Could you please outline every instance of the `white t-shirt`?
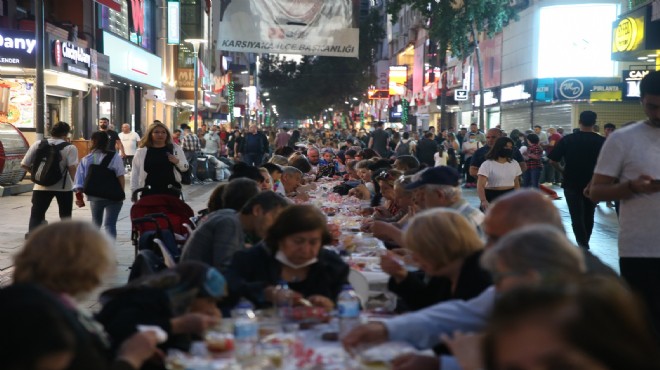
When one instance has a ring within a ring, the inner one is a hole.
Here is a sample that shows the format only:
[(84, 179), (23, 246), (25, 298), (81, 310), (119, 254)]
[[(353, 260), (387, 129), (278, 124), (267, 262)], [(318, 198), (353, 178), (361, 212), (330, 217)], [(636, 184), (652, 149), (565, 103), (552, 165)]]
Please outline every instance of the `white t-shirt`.
[(204, 135), (206, 142), (206, 146), (202, 149), (203, 153), (208, 154), (214, 155), (218, 153), (220, 144), (220, 136), (216, 133), (209, 132)]
[[(640, 175), (645, 174), (660, 180), (660, 128), (652, 127), (642, 121), (615, 131), (606, 140), (601, 150), (594, 173), (616, 178), (621, 182), (637, 179)], [(619, 221), (620, 227), (618, 243), (620, 257), (647, 257), (660, 258), (660, 228), (657, 223), (660, 218), (660, 192), (650, 194), (639, 194), (629, 199), (621, 200)]]
[(446, 151), (443, 151), (442, 157), (440, 157), (440, 155), (437, 151), (434, 155), (435, 168), (436, 167), (441, 166), (445, 166), (447, 165), (448, 155)]
[[(68, 170), (64, 170), (70, 166), (77, 166), (79, 161), (77, 148), (73, 145), (68, 145), (61, 150), (61, 155), (62, 159), (60, 163), (60, 169), (64, 174), (64, 188), (61, 180), (54, 184), (55, 185), (45, 186), (34, 183), (33, 190), (46, 191), (71, 191), (73, 188), (73, 180), (70, 175)], [(41, 141), (39, 140), (31, 145), (21, 163), (22, 165), (31, 166), (32, 163), (36, 154), (37, 149)], [(62, 139), (57, 139), (49, 138), (47, 142), (51, 145), (57, 145), (65, 141)]]
[(518, 162), (514, 160), (510, 162), (500, 163), (493, 160), (486, 160), (479, 168), (478, 174), (487, 177), (487, 181), (486, 188), (509, 187), (513, 187), (515, 179), (523, 173)]
[(140, 136), (136, 132), (132, 132), (126, 133), (120, 132), (118, 135), (122, 143), (124, 150), (125, 155), (130, 156), (134, 156), (137, 149), (137, 146), (140, 140)]

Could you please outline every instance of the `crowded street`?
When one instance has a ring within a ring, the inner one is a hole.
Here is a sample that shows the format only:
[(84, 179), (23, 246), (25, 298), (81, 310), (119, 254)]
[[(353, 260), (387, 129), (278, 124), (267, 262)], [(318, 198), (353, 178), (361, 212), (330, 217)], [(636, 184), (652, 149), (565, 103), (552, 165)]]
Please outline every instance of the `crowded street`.
[(0, 0), (0, 370), (660, 370), (660, 135), (660, 0)]

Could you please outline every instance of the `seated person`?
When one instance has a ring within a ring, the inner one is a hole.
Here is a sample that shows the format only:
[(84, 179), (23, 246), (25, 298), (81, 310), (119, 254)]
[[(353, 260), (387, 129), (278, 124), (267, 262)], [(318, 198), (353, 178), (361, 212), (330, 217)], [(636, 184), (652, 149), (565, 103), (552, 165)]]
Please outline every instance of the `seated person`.
[(329, 310), (333, 309), (337, 297), (347, 280), (349, 268), (336, 253), (321, 247), (331, 242), (331, 236), (328, 230), (326, 216), (317, 208), (310, 205), (293, 205), (284, 210), (269, 229), (265, 240), (252, 248), (238, 252), (234, 256), (227, 274), (230, 298), (235, 303), (241, 296), (251, 301), (259, 308), (269, 307), (273, 302), (276, 287), (280, 281), (285, 280), (291, 289), (298, 293), (298, 298), (303, 297), (313, 304)]
[[(400, 257), (391, 252), (381, 257), (381, 268), (391, 276), (388, 283), (388, 289), (398, 295), (403, 306), (408, 310), (417, 310), (445, 300), (454, 299), (468, 300), (475, 297), (492, 284), (490, 274), (479, 266), (479, 260), (484, 246), (474, 227), (460, 214), (448, 209), (437, 208), (422, 212), (413, 217), (404, 234), (404, 245), (410, 258), (421, 270), (423, 274), (409, 272), (400, 261)], [(428, 233), (428, 229), (435, 232)]]
[[(227, 208), (216, 211), (209, 215), (207, 220), (193, 232), (190, 238), (185, 245), (181, 257), (181, 261), (193, 260), (206, 263), (214, 267), (224, 274), (234, 253), (245, 248), (247, 244), (251, 244), (263, 238), (272, 221), (288, 203), (285, 199), (271, 191), (260, 192), (255, 183), (252, 181), (256, 195), (247, 201), (238, 212), (235, 208), (229, 208), (228, 203), (233, 199), (227, 195), (232, 193), (226, 190), (223, 199)], [(226, 186), (231, 186), (231, 182)]]
[(339, 174), (339, 166), (337, 160), (336, 162), (334, 151), (331, 149), (325, 149), (322, 155), (322, 159), (319, 161), (317, 174), (317, 178), (326, 177), (332, 177)]
[(76, 344), (74, 329), (70, 322), (71, 318), (66, 309), (53, 294), (35, 285), (27, 284), (16, 284), (0, 289), (0, 326), (2, 333), (0, 337), (0, 359), (5, 370), (63, 370), (68, 368), (75, 354)]
[(216, 302), (226, 295), (226, 283), (224, 277), (214, 268), (204, 263), (195, 261), (187, 261), (181, 263), (174, 268), (140, 278), (122, 287), (112, 289), (102, 293), (100, 300), (103, 306), (97, 317), (106, 329), (114, 346), (136, 332), (138, 325), (155, 325), (168, 332), (168, 340), (163, 347), (188, 350), (193, 336), (184, 333), (191, 331), (182, 329), (193, 325), (184, 315), (191, 317), (198, 315), (214, 318), (216, 323), (222, 318)]
[(282, 168), (282, 175), (280, 181), (280, 183), (273, 187), (275, 192), (286, 197), (299, 199), (305, 201), (309, 199), (306, 193), (300, 191), (303, 177), (303, 173), (297, 168), (290, 166), (286, 166)]
[[(116, 263), (112, 251), (112, 242), (94, 225), (87, 222), (69, 220), (50, 224), (41, 227), (31, 233), (23, 248), (14, 258), (13, 283), (35, 284), (53, 293), (70, 318), (70, 323), (75, 335), (75, 352), (68, 369), (109, 369), (113, 368), (138, 369), (156, 352), (156, 336), (152, 333), (138, 333), (126, 338), (123, 345), (111, 348), (107, 334), (102, 326), (87, 312), (81, 309), (79, 299), (90, 294), (101, 285), (104, 279), (115, 267)], [(185, 317), (181, 319), (188, 323), (192, 321), (196, 325), (189, 325), (182, 329), (202, 332), (216, 322), (210, 317), (201, 315), (194, 317)], [(34, 335), (42, 335), (38, 330)], [(1, 336), (6, 335), (3, 329)], [(7, 366), (3, 361), (2, 366)]]
[(271, 190), (275, 191), (275, 187), (281, 185), (276, 185), (281, 183), (282, 171), (282, 166), (272, 163), (269, 162), (262, 165), (262, 168), (266, 169), (271, 177), (273, 184)]
[(394, 190), (395, 182), (402, 176), (401, 172), (394, 170), (383, 169), (375, 175), (375, 179), (378, 183), (382, 197), (386, 200), (384, 206), (378, 206), (373, 208), (374, 212), (373, 216), (374, 220), (390, 222), (395, 222), (401, 219), (405, 213), (401, 211), (395, 199), (395, 194)]

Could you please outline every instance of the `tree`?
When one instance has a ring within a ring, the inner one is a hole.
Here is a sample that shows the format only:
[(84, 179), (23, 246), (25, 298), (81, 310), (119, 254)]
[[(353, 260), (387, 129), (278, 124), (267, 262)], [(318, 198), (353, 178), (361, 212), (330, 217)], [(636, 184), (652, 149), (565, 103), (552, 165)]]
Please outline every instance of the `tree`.
[[(499, 32), (512, 20), (517, 20), (516, 9), (509, 0), (389, 0), (387, 11), (392, 17), (392, 21), (396, 22), (399, 13), (404, 6), (409, 5), (420, 12), (424, 18), (429, 37), (433, 42), (437, 43), (440, 68), (442, 72), (443, 94), (444, 99), (446, 83), (446, 54), (448, 50), (455, 56), (462, 59), (475, 52), (476, 57), (480, 95), (481, 96), (479, 113), (481, 129), (485, 123), (484, 119), (483, 78), (481, 56), (479, 48), (479, 34), (483, 32), (490, 38)], [(444, 122), (444, 103), (443, 105), (442, 118)]]
[(262, 89), (269, 92), (271, 103), (277, 105), (277, 109), (281, 116), (291, 118), (303, 118), (317, 115), (329, 107), (333, 107), (335, 111), (347, 108), (345, 102), (352, 97), (362, 96), (369, 86), (375, 82), (375, 74), (372, 67), (375, 63), (375, 49), (378, 44), (385, 36), (378, 12), (371, 12), (360, 24), (360, 47), (358, 60), (351, 58), (305, 56), (298, 62), (284, 59), (276, 55), (265, 55), (262, 60), (259, 76)]

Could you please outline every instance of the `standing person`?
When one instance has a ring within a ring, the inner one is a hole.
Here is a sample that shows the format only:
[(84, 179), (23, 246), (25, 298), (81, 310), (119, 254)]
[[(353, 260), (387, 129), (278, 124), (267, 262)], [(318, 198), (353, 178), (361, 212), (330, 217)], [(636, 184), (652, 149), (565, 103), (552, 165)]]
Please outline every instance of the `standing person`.
[(389, 137), (388, 133), (383, 129), (385, 123), (379, 120), (375, 125), (375, 131), (371, 134), (371, 138), (369, 139), (368, 148), (372, 149), (378, 153), (380, 157), (385, 158), (389, 158), (389, 148), (388, 150)]
[[(555, 128), (551, 127), (547, 129), (548, 140), (548, 144), (543, 147), (548, 157), (562, 138)], [(544, 168), (546, 174), (545, 178), (546, 182), (550, 182), (553, 184), (560, 184), (561, 181), (559, 172), (555, 170), (553, 166), (544, 166), (548, 168)]]
[(479, 142), (482, 146), (485, 145), (487, 140), (486, 135), (480, 131), (479, 132), (478, 126), (476, 123), (472, 123), (471, 125), (470, 123), (470, 132), (468, 133), (473, 133), (475, 136), (475, 140)]
[[(487, 131), (486, 138), (486, 145), (477, 150), (472, 157), (469, 170), (470, 176), (477, 177), (480, 165), (486, 160), (486, 155), (490, 152), (491, 148), (500, 137), (504, 136), (503, 132), (498, 128), (492, 128)], [(513, 159), (517, 161), (522, 172), (526, 172), (526, 163), (519, 150), (515, 150), (513, 153)]]
[(172, 140), (174, 144), (181, 145), (180, 137), (181, 135), (181, 130), (179, 129), (175, 129), (172, 134)]
[[(183, 152), (185, 156), (185, 158), (191, 169), (191, 179), (192, 183), (196, 183), (197, 165), (197, 156), (201, 151), (201, 144), (198, 135), (192, 133), (190, 128), (186, 123), (181, 125), (183, 132), (184, 136), (182, 140), (181, 140)], [(168, 135), (169, 138), (169, 132)]]
[(533, 129), (535, 134), (539, 136), (540, 142), (541, 145), (544, 146), (548, 144), (548, 137), (547, 133), (542, 130), (542, 126), (538, 125), (535, 125)]
[(180, 195), (182, 173), (189, 169), (189, 165), (183, 151), (179, 146), (173, 143), (169, 131), (165, 125), (154, 123), (148, 129), (141, 141), (133, 162), (133, 172), (131, 178), (131, 193), (148, 186), (150, 188), (143, 191), (143, 195), (156, 194), (171, 194), (176, 196)]
[(99, 121), (99, 130), (105, 132), (108, 136), (109, 141), (108, 142), (108, 151), (118, 151), (123, 159), (125, 156), (124, 148), (117, 132), (112, 129), (108, 118), (100, 118)]
[[(107, 151), (108, 138), (106, 134), (100, 131), (92, 134), (91, 139), (92, 144), (90, 153), (81, 160), (76, 172), (74, 186), (74, 190), (76, 193), (76, 204), (79, 208), (84, 206), (83, 195), (83, 191), (87, 177), (94, 174), (90, 170), (90, 166), (102, 164), (108, 155), (112, 158), (106, 166), (115, 173), (123, 192), (125, 181), (124, 176), (126, 172), (121, 159), (116, 152)], [(102, 224), (106, 232), (115, 240), (117, 233), (116, 225), (119, 214), (123, 204), (123, 200), (114, 200), (88, 195), (88, 199), (92, 214), (92, 219), (95, 225), (101, 228)]]
[(467, 137), (463, 142), (461, 148), (463, 159), (463, 172), (465, 176), (465, 188), (476, 188), (476, 181), (474, 177), (470, 174), (470, 168), (473, 156), (478, 149), (481, 148), (481, 142), (476, 139), (476, 133), (470, 132)]
[(263, 161), (263, 157), (268, 152), (269, 146), (267, 137), (263, 133), (259, 132), (256, 125), (252, 124), (249, 128), (249, 131), (241, 141), (239, 151), (241, 155), (241, 160), (251, 166), (259, 167)]
[(660, 332), (660, 249), (657, 242), (660, 237), (660, 229), (657, 224), (660, 217), (660, 163), (660, 153), (658, 145), (660, 141), (660, 72), (654, 71), (646, 75), (640, 83), (640, 94), (642, 107), (648, 119), (620, 129), (611, 134), (605, 142), (596, 166), (590, 189), (590, 195), (593, 201), (621, 200), (619, 221), (620, 225), (618, 246), (621, 275), (634, 290), (638, 292), (646, 303), (656, 329), (656, 334)]
[(129, 170), (132, 166), (132, 161), (136, 152), (138, 144), (141, 139), (139, 135), (135, 132), (131, 130), (130, 125), (125, 122), (122, 126), (122, 132), (118, 134), (120, 140), (125, 154), (124, 160), (124, 164)]
[(214, 124), (210, 129), (204, 136), (206, 144), (203, 148), (203, 153), (217, 158), (218, 157), (221, 144), (221, 139), (217, 132), (218, 132), (218, 127)]
[(527, 144), (526, 149), (523, 155), (526, 161), (527, 169), (523, 175), (524, 185), (526, 187), (530, 187), (539, 188), (540, 175), (543, 169), (542, 159), (543, 155), (543, 149), (539, 143), (540, 140), (536, 134), (529, 134), (527, 137)]
[(285, 146), (288, 146), (291, 138), (291, 135), (288, 134), (287, 129), (286, 127), (282, 127), (276, 137), (275, 144), (275, 149), (279, 149)]
[(424, 135), (422, 139), (417, 143), (416, 148), (416, 155), (420, 163), (420, 164), (424, 164), (429, 167), (434, 167), (435, 163), (434, 156), (438, 150), (438, 146), (437, 142), (433, 139), (434, 135), (432, 132), (428, 131)]
[(293, 130), (290, 138), (288, 142), (288, 146), (295, 149), (296, 147), (296, 145), (300, 139), (300, 131), (298, 130)]
[[(589, 242), (593, 227), (596, 204), (584, 194), (594, 172), (594, 168), (605, 139), (592, 131), (598, 117), (594, 111), (583, 111), (580, 115), (579, 121), (580, 131), (562, 139), (548, 157), (551, 163), (563, 176), (563, 187), (572, 222), (572, 226), (578, 246), (589, 249)], [(565, 167), (561, 167), (562, 158), (565, 162)]]
[(59, 151), (59, 173), (62, 174), (61, 179), (51, 186), (40, 185), (35, 183), (32, 194), (32, 205), (28, 229), (29, 233), (46, 221), (45, 216), (53, 198), (57, 199), (60, 219), (71, 218), (73, 202), (72, 184), (78, 162), (78, 153), (77, 148), (67, 142), (67, 137), (70, 131), (70, 125), (65, 122), (59, 122), (51, 127), (51, 138), (36, 142), (29, 148), (21, 163), (21, 167), (27, 171), (34, 177), (36, 174), (32, 172), (33, 163), (47, 157), (50, 146), (55, 146)]
[(501, 195), (519, 188), (520, 187), (519, 178), (522, 172), (518, 163), (513, 160), (514, 143), (509, 137), (499, 137), (486, 157), (486, 161), (479, 167), (477, 185), (477, 190), (481, 203), (481, 209), (486, 210), (491, 202)]

